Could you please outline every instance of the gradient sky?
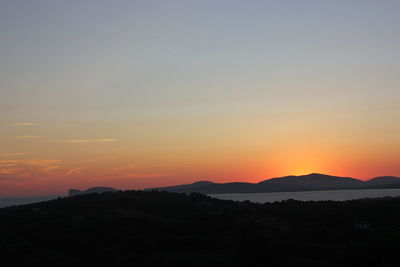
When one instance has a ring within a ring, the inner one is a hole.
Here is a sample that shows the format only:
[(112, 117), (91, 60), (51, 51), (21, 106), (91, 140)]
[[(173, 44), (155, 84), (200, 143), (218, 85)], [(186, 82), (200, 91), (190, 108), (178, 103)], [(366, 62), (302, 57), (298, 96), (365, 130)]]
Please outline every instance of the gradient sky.
[(400, 0), (373, 1), (365, 0), (307, 1), (287, 0), (265, 1), (210, 0), (154, 1), (62, 1), (0, 0), (0, 196), (60, 194), (72, 187), (84, 189), (93, 186), (112, 186), (123, 189), (131, 189), (187, 183), (199, 180), (256, 182), (271, 177), (317, 172), (365, 179), (382, 175), (400, 175)]

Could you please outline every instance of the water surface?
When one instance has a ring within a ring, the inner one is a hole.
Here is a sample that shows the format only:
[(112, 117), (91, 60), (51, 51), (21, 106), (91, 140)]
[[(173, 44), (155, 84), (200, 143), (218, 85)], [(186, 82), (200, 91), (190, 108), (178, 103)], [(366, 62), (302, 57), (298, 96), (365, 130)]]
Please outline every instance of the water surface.
[[(272, 202), (292, 199), (304, 201), (317, 201), (326, 200), (341, 201), (366, 198), (393, 197), (400, 197), (400, 189), (361, 189), (359, 190), (336, 190), (314, 191), (286, 192), (260, 193), (238, 194), (212, 194), (208, 195), (216, 198), (228, 200), (243, 201), (247, 200), (258, 203)], [(52, 200), (61, 196), (51, 195), (49, 196), (12, 197), (0, 197), (0, 208), (11, 206), (21, 205), (45, 201)]]
[(11, 206), (21, 205), (39, 202), (51, 200), (55, 199), (60, 196), (51, 195), (49, 196), (38, 196), (18, 197), (0, 197), (0, 208)]
[(228, 200), (243, 201), (248, 200), (253, 202), (262, 203), (279, 201), (291, 199), (299, 200), (304, 201), (317, 201), (326, 200), (341, 201), (357, 199), (368, 198), (391, 197), (396, 197), (400, 196), (400, 189), (361, 189), (359, 190), (337, 190), (315, 191), (286, 192), (261, 193), (238, 194), (212, 194), (208, 195), (216, 198)]

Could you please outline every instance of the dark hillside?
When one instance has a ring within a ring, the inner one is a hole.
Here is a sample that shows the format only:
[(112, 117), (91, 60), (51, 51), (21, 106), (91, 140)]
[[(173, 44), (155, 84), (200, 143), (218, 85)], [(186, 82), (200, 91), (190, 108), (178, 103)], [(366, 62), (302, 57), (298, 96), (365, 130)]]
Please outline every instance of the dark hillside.
[(261, 205), (248, 202), (238, 202), (218, 200), (197, 193), (183, 194), (164, 192), (125, 191), (123, 192), (82, 195), (29, 205), (0, 209), (0, 254), (3, 266), (201, 266), (400, 266), (398, 255), (400, 247), (400, 200), (396, 198), (335, 202), (330, 201), (314, 202), (285, 201)]

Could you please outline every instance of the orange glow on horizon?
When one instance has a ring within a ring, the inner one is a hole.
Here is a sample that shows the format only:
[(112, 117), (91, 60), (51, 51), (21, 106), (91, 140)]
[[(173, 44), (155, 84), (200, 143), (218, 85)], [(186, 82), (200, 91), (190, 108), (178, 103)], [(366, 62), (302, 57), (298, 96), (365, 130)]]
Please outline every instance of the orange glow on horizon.
[[(291, 175), (303, 175), (311, 173), (319, 173), (331, 175), (352, 177), (360, 179), (367, 179), (378, 176), (391, 175), (395, 176), (399, 174), (400, 170), (395, 157), (395, 152), (388, 153), (386, 157), (377, 153), (368, 154), (363, 151), (347, 150), (325, 146), (299, 145), (289, 144), (285, 147), (273, 148), (274, 153), (269, 153), (265, 148), (238, 149), (231, 151), (219, 150), (214, 153), (207, 151), (206, 155), (201, 150), (191, 153), (177, 153), (168, 155), (163, 151), (147, 155), (139, 156), (130, 149), (113, 145), (110, 141), (100, 145), (88, 142), (83, 143), (62, 144), (64, 159), (60, 157), (34, 157), (28, 153), (5, 154), (0, 161), (1, 176), (3, 180), (0, 195), (28, 195), (63, 194), (70, 188), (87, 188), (97, 186), (110, 186), (122, 189), (140, 189), (152, 187), (186, 184), (202, 180), (209, 180), (215, 182), (259, 182), (266, 179)], [(67, 151), (68, 145), (74, 145), (77, 150)], [(6, 179), (12, 175), (13, 179)]]

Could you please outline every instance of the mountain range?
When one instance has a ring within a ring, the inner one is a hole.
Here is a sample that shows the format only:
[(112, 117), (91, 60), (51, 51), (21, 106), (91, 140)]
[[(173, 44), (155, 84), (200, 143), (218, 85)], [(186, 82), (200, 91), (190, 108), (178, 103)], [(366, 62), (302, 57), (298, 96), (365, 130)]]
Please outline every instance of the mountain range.
[(186, 193), (190, 193), (194, 192), (206, 194), (218, 194), (241, 193), (255, 193), (278, 192), (308, 191), (327, 190), (361, 189), (377, 189), (400, 188), (400, 178), (391, 176), (386, 176), (376, 177), (366, 181), (360, 180), (355, 178), (334, 176), (316, 173), (311, 173), (311, 174), (296, 176), (292, 175), (278, 178), (274, 178), (262, 181), (258, 183), (235, 182), (225, 183), (216, 183), (208, 181), (200, 181), (190, 184), (165, 187), (149, 188), (144, 190), (149, 191), (153, 190)]

